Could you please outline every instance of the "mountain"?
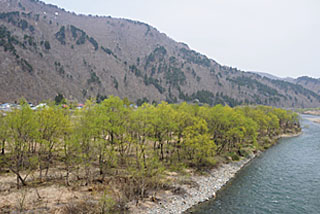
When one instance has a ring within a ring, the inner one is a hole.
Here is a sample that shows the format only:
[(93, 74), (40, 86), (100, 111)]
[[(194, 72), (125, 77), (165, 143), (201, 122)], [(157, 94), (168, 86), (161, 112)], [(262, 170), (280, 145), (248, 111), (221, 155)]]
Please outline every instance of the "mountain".
[(280, 77), (278, 77), (274, 75), (268, 73), (262, 72), (253, 72), (251, 73), (255, 73), (262, 77), (266, 77), (273, 80), (286, 80)]
[(283, 107), (315, 107), (320, 105), (320, 94), (296, 84), (276, 79), (272, 79), (248, 72), (244, 72), (234, 68), (220, 65), (215, 61), (189, 48), (186, 44), (177, 42), (145, 23), (119, 18), (78, 15), (36, 0), (1, 0), (0, 8), (0, 102), (13, 102), (24, 96), (28, 101), (37, 102), (46, 99), (52, 99), (60, 93), (68, 99), (82, 102), (89, 98), (100, 98), (113, 94), (122, 98), (126, 97), (133, 101), (141, 101), (158, 102), (165, 100), (171, 102), (192, 101), (196, 99), (203, 103), (214, 104), (227, 104), (231, 106), (245, 103), (250, 104), (262, 104)]
[(306, 76), (302, 76), (295, 79), (295, 78), (288, 77), (284, 78), (278, 77), (267, 73), (261, 72), (253, 72), (251, 73), (255, 73), (261, 76), (262, 77), (266, 77), (273, 80), (281, 80), (296, 84), (303, 86), (303, 87), (312, 91), (318, 94), (320, 94), (320, 79), (318, 79)]
[(305, 76), (301, 76), (303, 77), (300, 77), (296, 79), (294, 79), (294, 83), (298, 84), (304, 87), (317, 93), (318, 94), (320, 94), (320, 79), (317, 79)]
[(291, 77), (286, 77), (284, 78), (273, 75), (268, 73), (262, 72), (251, 72), (257, 74), (262, 77), (266, 77), (273, 80), (281, 80), (286, 81), (292, 83), (296, 83), (295, 79)]

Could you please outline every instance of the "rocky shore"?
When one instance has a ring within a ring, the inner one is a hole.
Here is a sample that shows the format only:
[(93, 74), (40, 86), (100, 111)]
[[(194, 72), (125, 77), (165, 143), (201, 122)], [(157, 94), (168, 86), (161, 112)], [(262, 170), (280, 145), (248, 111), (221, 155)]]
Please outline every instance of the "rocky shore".
[(142, 207), (136, 209), (131, 212), (135, 213), (156, 214), (174, 214), (181, 213), (187, 210), (193, 206), (200, 203), (208, 200), (215, 197), (216, 192), (222, 188), (229, 180), (235, 176), (237, 172), (251, 160), (257, 155), (252, 154), (249, 158), (240, 160), (240, 161), (223, 164), (216, 169), (214, 169), (205, 175), (197, 176), (191, 176), (190, 180), (195, 183), (191, 188), (189, 184), (180, 185), (176, 185), (176, 189), (181, 189), (185, 191), (183, 194), (166, 196), (157, 202), (153, 204), (150, 208)]
[[(205, 175), (195, 175), (188, 178), (195, 184), (191, 185), (185, 184), (175, 184), (176, 189), (182, 190), (183, 194), (170, 194), (163, 196), (156, 202), (151, 202), (138, 205), (135, 209), (131, 209), (132, 213), (151, 214), (175, 214), (182, 213), (186, 211), (192, 207), (202, 202), (206, 201), (215, 197), (217, 191), (221, 189), (225, 185), (236, 175), (238, 171), (244, 167), (244, 166), (261, 153), (260, 151), (256, 154), (251, 154), (249, 157), (236, 162), (231, 162), (227, 164), (222, 164), (217, 168), (212, 170)], [(297, 136), (301, 134), (301, 132), (297, 133), (280, 135), (276, 139), (289, 137), (293, 137)]]
[(318, 116), (320, 116), (320, 110), (308, 110), (310, 111), (305, 111), (302, 113), (306, 114)]
[(309, 118), (309, 120), (316, 123), (320, 123), (320, 119), (316, 118)]

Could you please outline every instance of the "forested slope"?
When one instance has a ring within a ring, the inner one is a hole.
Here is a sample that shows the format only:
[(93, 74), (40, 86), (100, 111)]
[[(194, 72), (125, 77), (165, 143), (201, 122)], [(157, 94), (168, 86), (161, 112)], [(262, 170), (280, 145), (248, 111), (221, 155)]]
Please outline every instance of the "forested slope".
[(263, 78), (258, 75), (241, 71), (237, 69), (221, 65), (215, 61), (191, 49), (185, 44), (177, 42), (147, 24), (130, 20), (116, 18), (78, 15), (35, 0), (2, 0), (0, 6), (0, 102), (13, 102), (24, 96), (28, 101), (37, 103), (45, 99), (52, 99), (60, 93), (70, 100), (82, 102), (89, 98), (101, 97), (114, 95), (134, 101), (143, 101), (156, 102), (167, 101), (171, 103), (198, 100), (203, 103), (214, 104), (227, 104), (231, 106), (242, 104), (261, 104), (288, 107), (317, 107), (320, 103), (319, 94), (295, 84)]

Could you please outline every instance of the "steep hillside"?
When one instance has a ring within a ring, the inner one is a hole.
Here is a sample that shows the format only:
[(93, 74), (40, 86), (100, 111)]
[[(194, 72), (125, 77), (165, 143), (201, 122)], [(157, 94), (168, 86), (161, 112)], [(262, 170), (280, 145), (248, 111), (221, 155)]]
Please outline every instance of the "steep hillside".
[(268, 73), (262, 72), (253, 72), (251, 73), (255, 73), (262, 77), (266, 77), (270, 79), (277, 80), (286, 80), (286, 79), (278, 77)]
[(23, 96), (33, 102), (38, 102), (44, 99), (54, 98), (59, 92), (69, 99), (81, 102), (90, 97), (116, 95), (122, 98), (127, 97), (133, 101), (145, 100), (158, 102), (165, 100), (170, 102), (191, 101), (197, 99), (201, 102), (212, 104), (223, 103), (231, 106), (244, 103), (250, 103), (289, 107), (315, 107), (320, 105), (320, 98), (319, 94), (297, 85), (278, 80), (273, 80), (251, 73), (242, 72), (236, 69), (220, 65), (213, 60), (192, 50), (185, 44), (176, 42), (147, 24), (129, 20), (115, 18), (77, 15), (35, 0), (1, 0), (0, 6), (0, 102), (14, 101)]
[(318, 94), (320, 94), (320, 79), (310, 78), (312, 77), (302, 76), (304, 77), (300, 77), (294, 80), (295, 83), (300, 85), (304, 87), (317, 93)]
[(313, 78), (306, 76), (302, 76), (295, 79), (290, 77), (282, 78), (266, 73), (260, 72), (252, 72), (261, 76), (262, 77), (266, 77), (272, 80), (282, 80), (287, 82), (296, 84), (301, 86), (309, 90), (314, 92), (319, 95), (320, 95), (320, 79)]

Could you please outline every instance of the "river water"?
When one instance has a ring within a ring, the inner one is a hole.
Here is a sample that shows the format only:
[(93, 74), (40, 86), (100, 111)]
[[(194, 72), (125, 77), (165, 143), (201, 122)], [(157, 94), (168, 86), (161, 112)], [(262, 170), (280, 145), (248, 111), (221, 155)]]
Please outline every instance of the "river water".
[(241, 170), (234, 179), (227, 184), (222, 190), (218, 192), (216, 199), (201, 204), (192, 209), (192, 213), (199, 214), (249, 214), (253, 213), (262, 214), (272, 213), (291, 214), (299, 213), (308, 214), (320, 214), (320, 125), (306, 119), (313, 116), (303, 116), (301, 121), (303, 129), (303, 134), (297, 137), (281, 139), (278, 144), (269, 149)]

